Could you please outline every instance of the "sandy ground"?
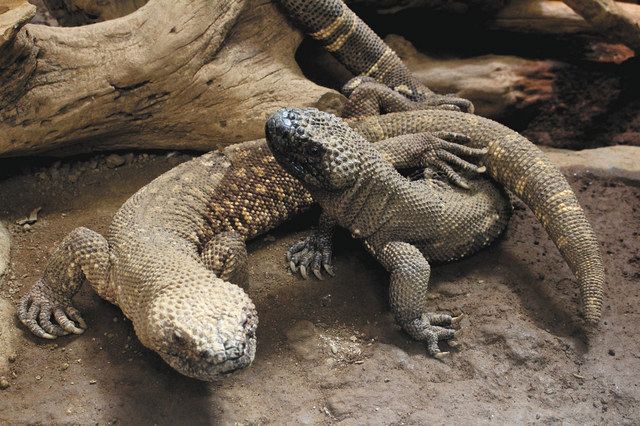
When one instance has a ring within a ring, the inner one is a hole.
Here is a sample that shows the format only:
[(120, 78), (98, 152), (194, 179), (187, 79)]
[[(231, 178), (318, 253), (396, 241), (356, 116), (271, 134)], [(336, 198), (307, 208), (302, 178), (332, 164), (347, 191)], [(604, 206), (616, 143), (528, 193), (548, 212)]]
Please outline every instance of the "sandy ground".
[[(398, 424), (495, 423), (640, 424), (640, 326), (640, 180), (593, 176), (582, 169), (566, 172), (601, 241), (608, 279), (601, 332), (588, 342), (578, 327), (576, 283), (553, 244), (529, 211), (518, 205), (504, 238), (492, 247), (465, 261), (435, 268), (432, 280), (433, 308), (464, 313), (462, 345), (445, 363), (428, 357), (423, 346), (400, 331), (388, 310), (386, 272), (346, 235), (340, 235), (335, 250), (337, 277), (323, 281), (304, 281), (285, 270), (283, 251), (306, 232), (317, 216), (316, 211), (250, 244), (251, 295), (260, 314), (258, 353), (254, 365), (217, 383), (208, 384), (182, 377), (141, 345), (119, 309), (100, 299), (87, 286), (76, 298), (76, 306), (82, 310), (90, 328), (83, 336), (61, 338), (54, 342), (40, 340), (25, 332), (15, 318), (13, 303), (39, 277), (54, 246), (73, 228), (82, 225), (104, 233), (114, 212), (134, 191), (187, 156), (151, 155), (145, 157), (129, 155), (120, 167), (107, 168), (102, 157), (68, 161), (38, 170), (30, 170), (0, 181), (0, 220), (8, 222), (13, 241), (10, 272), (0, 290), (0, 371), (9, 387), (0, 391), (0, 423), (138, 424), (373, 423)], [(14, 223), (42, 206), (38, 221), (27, 230)]]

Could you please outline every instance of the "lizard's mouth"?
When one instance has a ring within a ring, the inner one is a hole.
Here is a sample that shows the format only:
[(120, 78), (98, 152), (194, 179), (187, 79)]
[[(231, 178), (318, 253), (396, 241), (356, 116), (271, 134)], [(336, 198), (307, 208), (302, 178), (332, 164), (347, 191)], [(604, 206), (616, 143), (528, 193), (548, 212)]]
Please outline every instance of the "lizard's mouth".
[(212, 381), (223, 378), (224, 376), (248, 366), (251, 364), (255, 356), (256, 346), (256, 339), (255, 335), (249, 335), (244, 342), (235, 342), (226, 346), (224, 351), (213, 352), (212, 350), (205, 350), (195, 355), (190, 353), (186, 354), (159, 352), (159, 355), (172, 367), (182, 374), (192, 378), (207, 381)]

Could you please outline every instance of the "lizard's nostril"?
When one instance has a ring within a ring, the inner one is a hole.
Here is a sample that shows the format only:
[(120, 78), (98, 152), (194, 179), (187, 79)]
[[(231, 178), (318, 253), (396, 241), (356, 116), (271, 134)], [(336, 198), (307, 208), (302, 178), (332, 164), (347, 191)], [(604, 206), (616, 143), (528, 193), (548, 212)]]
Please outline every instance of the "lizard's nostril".
[(210, 349), (206, 349), (201, 352), (201, 357), (207, 360), (211, 360), (214, 356), (214, 352)]

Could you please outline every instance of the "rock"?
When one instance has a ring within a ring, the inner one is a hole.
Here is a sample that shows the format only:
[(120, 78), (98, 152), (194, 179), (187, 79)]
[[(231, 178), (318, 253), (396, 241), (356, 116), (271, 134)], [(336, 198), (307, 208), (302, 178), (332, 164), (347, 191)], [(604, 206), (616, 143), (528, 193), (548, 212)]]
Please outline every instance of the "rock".
[(110, 154), (105, 159), (107, 167), (112, 169), (121, 166), (125, 163), (125, 158), (117, 154)]
[(353, 405), (353, 401), (349, 400), (348, 396), (340, 395), (332, 395), (327, 401), (327, 408), (331, 416), (339, 420), (340, 420), (350, 415), (354, 410)]
[(316, 335), (316, 329), (314, 324), (309, 321), (305, 320), (301, 320), (296, 323), (288, 330), (287, 329), (286, 335), (289, 341), (294, 342), (303, 340), (307, 339)]
[(4, 225), (0, 221), (0, 283), (3, 276), (8, 270), (9, 261), (10, 257), (10, 235)]
[(314, 324), (309, 321), (303, 320), (293, 325), (286, 333), (289, 344), (297, 356), (306, 361), (318, 360), (322, 356), (321, 343)]
[(515, 328), (510, 324), (504, 321), (496, 321), (482, 326), (480, 328), (485, 344), (493, 344), (498, 343), (503, 345), (505, 355), (511, 359), (516, 364), (525, 364), (536, 370), (546, 362), (546, 356), (544, 352), (541, 348), (554, 346), (554, 342), (547, 339), (544, 333), (536, 329), (526, 330), (519, 330)]
[(621, 178), (636, 181), (640, 181), (640, 151), (640, 147), (620, 145), (593, 149), (587, 149), (579, 151), (571, 150), (548, 148), (543, 149), (545, 153), (553, 163), (562, 169), (576, 169), (585, 170), (597, 176), (606, 178), (611, 177)]

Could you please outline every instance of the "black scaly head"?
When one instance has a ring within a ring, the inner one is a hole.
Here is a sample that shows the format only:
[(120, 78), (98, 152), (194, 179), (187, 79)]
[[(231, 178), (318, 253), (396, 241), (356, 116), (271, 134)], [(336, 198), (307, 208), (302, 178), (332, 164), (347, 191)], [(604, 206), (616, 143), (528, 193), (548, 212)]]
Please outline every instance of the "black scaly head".
[(334, 191), (346, 188), (353, 184), (357, 178), (360, 168), (360, 160), (356, 146), (357, 134), (336, 116), (314, 109), (283, 108), (267, 119), (265, 131), (268, 144), (276, 159), (285, 170), (312, 188)]

